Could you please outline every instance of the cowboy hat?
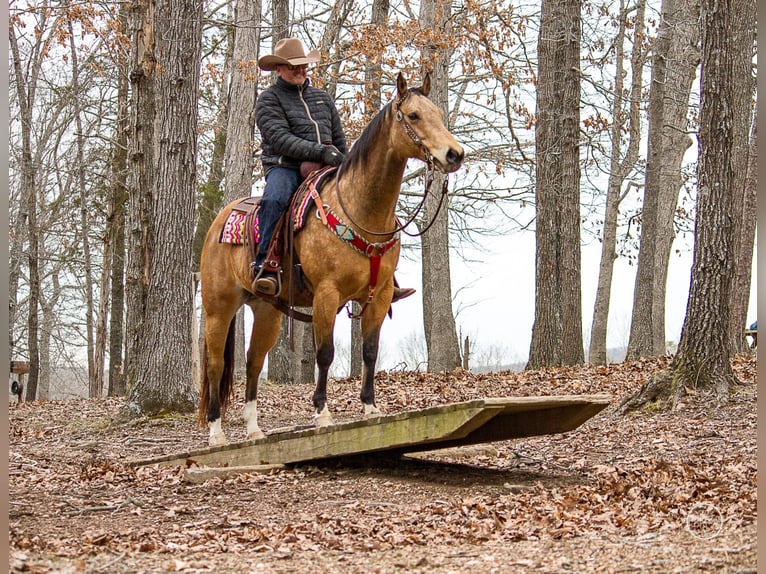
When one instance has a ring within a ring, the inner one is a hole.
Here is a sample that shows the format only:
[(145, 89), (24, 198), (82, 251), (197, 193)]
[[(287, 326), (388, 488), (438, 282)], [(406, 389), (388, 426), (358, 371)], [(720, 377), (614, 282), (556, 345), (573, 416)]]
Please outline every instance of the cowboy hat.
[(258, 64), (261, 69), (267, 71), (272, 71), (280, 64), (297, 66), (305, 64), (318, 62), (320, 59), (320, 54), (318, 50), (313, 50), (307, 53), (300, 41), (296, 38), (283, 38), (278, 41), (273, 54), (265, 55), (258, 60)]

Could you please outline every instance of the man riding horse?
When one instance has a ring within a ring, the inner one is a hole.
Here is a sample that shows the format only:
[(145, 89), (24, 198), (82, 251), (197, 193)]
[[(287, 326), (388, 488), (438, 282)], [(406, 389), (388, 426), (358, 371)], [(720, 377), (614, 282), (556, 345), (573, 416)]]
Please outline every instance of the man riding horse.
[[(308, 173), (325, 165), (339, 166), (348, 150), (338, 110), (328, 93), (311, 85), (307, 76), (308, 64), (319, 62), (320, 56), (316, 49), (306, 53), (302, 43), (297, 38), (286, 38), (278, 41), (273, 53), (259, 58), (258, 65), (263, 71), (276, 71), (278, 78), (274, 84), (261, 93), (256, 103), (256, 123), (262, 138), (262, 163), (266, 181), (258, 215), (259, 239), (255, 262), (255, 277), (253, 288), (260, 294), (272, 297), (278, 295), (280, 282), (275, 271), (265, 265), (271, 239), (278, 220), (287, 209), (294, 193)], [(413, 294), (415, 289), (401, 288), (395, 283), (393, 302)]]

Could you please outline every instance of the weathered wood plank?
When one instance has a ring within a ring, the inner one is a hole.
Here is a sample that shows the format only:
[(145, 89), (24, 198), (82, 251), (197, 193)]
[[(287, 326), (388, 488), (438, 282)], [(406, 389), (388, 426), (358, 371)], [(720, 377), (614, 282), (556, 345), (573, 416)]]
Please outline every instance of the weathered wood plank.
[(273, 433), (262, 439), (191, 451), (129, 463), (133, 466), (156, 464), (172, 466), (198, 465), (224, 467), (290, 463), (381, 451), (404, 453), (517, 438), (528, 436), (566, 432), (575, 428), (607, 406), (611, 399), (606, 395), (489, 398), (381, 416), (324, 427), (290, 430)]

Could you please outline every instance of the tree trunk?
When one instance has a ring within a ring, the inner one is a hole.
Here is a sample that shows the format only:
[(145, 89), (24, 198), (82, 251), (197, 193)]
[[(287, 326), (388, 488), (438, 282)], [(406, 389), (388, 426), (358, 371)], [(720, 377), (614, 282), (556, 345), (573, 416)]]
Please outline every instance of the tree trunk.
[(735, 284), (733, 290), (734, 299), (732, 305), (730, 336), (734, 353), (743, 352), (749, 349), (743, 330), (750, 324), (747, 317), (751, 284), (752, 266), (757, 216), (757, 110), (753, 117), (750, 139), (750, 146), (743, 195), (739, 255), (736, 259), (736, 265)]
[(536, 140), (537, 157), (536, 172), (536, 283), (535, 312), (528, 370), (545, 366), (573, 365), (584, 362), (580, 286), (581, 280), (579, 192), (580, 171), (579, 167), (580, 33), (580, 4), (574, 0), (544, 0), (542, 4), (538, 51), (539, 57)]
[[(624, 43), (628, 22), (628, 12), (621, 1), (620, 20), (617, 38), (615, 42), (616, 59), (615, 83), (611, 133), (611, 158), (604, 219), (602, 248), (596, 296), (594, 307), (589, 348), (589, 362), (593, 364), (607, 364), (607, 331), (614, 263), (616, 259), (617, 229), (619, 207), (626, 194), (622, 190), (624, 181), (638, 160), (640, 139), (640, 112), (642, 79), (645, 57), (643, 44), (645, 9), (646, 4), (643, 0), (637, 4), (633, 31), (633, 51), (631, 55), (631, 68), (632, 72), (628, 113), (623, 110)], [(622, 133), (629, 124), (629, 139), (625, 153), (622, 158)]]
[[(226, 145), (224, 166), (226, 183), (222, 202), (226, 204), (238, 198), (250, 196), (255, 164), (253, 151), (254, 147), (255, 112), (259, 72), (257, 65), (260, 41), (261, 1), (237, 0), (234, 10), (234, 28), (231, 61), (229, 68), (230, 82), (226, 107), (228, 117), (225, 132)], [(245, 320), (245, 309), (241, 308), (237, 313), (236, 324), (237, 344), (235, 358), (235, 374), (237, 378), (246, 378)], [(212, 215), (220, 209), (220, 204)], [(209, 228), (209, 220), (204, 229)]]
[(734, 15), (745, 9), (749, 0), (735, 0), (731, 3), (703, 0), (701, 4), (702, 39), (701, 106), (698, 175), (699, 189), (695, 222), (695, 243), (690, 290), (686, 315), (677, 354), (669, 368), (646, 383), (638, 393), (623, 403), (623, 410), (632, 410), (653, 401), (665, 406), (673, 406), (677, 398), (685, 393), (686, 389), (696, 389), (713, 392), (719, 399), (726, 400), (730, 386), (736, 382), (730, 363), (731, 347), (729, 335), (731, 296), (735, 272), (734, 255), (734, 225), (731, 216), (735, 201), (735, 173), (728, 152), (737, 132), (734, 125), (735, 88), (733, 74), (737, 55), (733, 37), (742, 31), (733, 26), (740, 22)]
[(734, 233), (735, 273), (734, 286), (732, 290), (730, 336), (734, 352), (742, 352), (749, 348), (743, 330), (748, 325), (746, 316), (749, 300), (754, 236), (756, 219), (754, 189), (749, 189), (750, 161), (755, 162), (755, 124), (753, 120), (753, 106), (756, 87), (753, 66), (753, 57), (757, 18), (755, 2), (741, 2), (741, 10), (732, 13), (733, 27), (738, 31), (732, 39), (735, 55), (733, 76), (734, 92), (733, 122), (735, 133), (730, 151), (731, 161), (734, 166), (734, 208), (732, 213), (736, 227)]
[(681, 186), (681, 164), (685, 151), (692, 143), (686, 134), (689, 96), (698, 61), (697, 5), (686, 0), (663, 0), (660, 26), (653, 47), (652, 74), (648, 112), (648, 154), (645, 180), (644, 201), (641, 218), (641, 236), (629, 342), (626, 358), (630, 360), (645, 356), (663, 355), (666, 351), (665, 330), (665, 301), (667, 270), (674, 235), (674, 219), (678, 194)]
[(85, 295), (85, 322), (87, 349), (88, 391), (89, 398), (101, 398), (103, 386), (103, 361), (100, 367), (96, 364), (97, 357), (95, 335), (95, 311), (93, 269), (89, 233), (89, 206), (86, 185), (84, 151), (84, 134), (80, 109), (79, 66), (72, 21), (68, 20), (68, 27), (70, 50), (70, 61), (72, 74), (73, 110), (76, 132), (76, 181), (75, 185), (79, 193), (80, 227), (80, 247), (83, 260), (83, 268)]
[[(422, 253), (423, 319), (428, 356), (428, 370), (432, 372), (452, 371), (461, 365), (459, 340), (452, 305), (451, 275), (449, 253), (449, 216), (446, 198), (438, 214), (441, 192), (446, 175), (438, 172), (433, 179), (432, 192), (426, 200), (423, 210), (423, 220), (419, 225), (426, 225), (433, 220), (433, 226), (421, 236)], [(430, 98), (443, 112), (445, 121), (449, 122), (448, 82), (449, 76), (449, 65), (452, 49), (450, 41), (445, 41), (442, 48), (423, 47), (421, 56), (424, 63), (423, 72), (432, 72)], [(451, 4), (443, 0), (426, 0), (421, 3), (420, 18), (422, 25), (429, 29), (443, 31), (445, 39), (451, 37)]]
[(667, 15), (668, 22), (672, 30), (666, 60), (664, 95), (661, 105), (663, 110), (662, 148), (657, 158), (663, 163), (660, 169), (655, 271), (652, 298), (652, 350), (655, 355), (666, 354), (665, 309), (668, 270), (675, 233), (675, 222), (679, 192), (683, 184), (681, 170), (684, 154), (693, 143), (688, 134), (689, 97), (699, 64), (699, 5), (696, 1), (676, 0)]
[[(127, 58), (120, 52), (117, 66), (120, 71), (117, 90), (117, 119), (115, 142), (112, 147), (111, 176), (109, 195), (109, 213), (106, 224), (106, 235), (109, 242), (106, 248), (110, 253), (110, 274), (109, 350), (108, 396), (123, 396), (126, 390), (124, 371), (124, 347), (125, 279), (125, 212), (128, 193), (127, 177), (128, 173), (128, 162), (127, 158), (129, 121), (128, 88), (128, 72), (129, 66)], [(128, 32), (128, 11), (124, 3), (120, 8), (119, 18), (124, 31)]]
[[(133, 154), (137, 186), (131, 215), (138, 214), (139, 225), (132, 229), (140, 241), (132, 253), (137, 260), (129, 261), (129, 270), (141, 272), (132, 279), (140, 281), (142, 298), (130, 301), (138, 307), (129, 310), (134, 360), (128, 367), (128, 389), (124, 415), (153, 414), (171, 411), (186, 412), (194, 409), (197, 395), (191, 375), (192, 252), (195, 196), (197, 106), (201, 52), (202, 4), (199, 0), (160, 1), (143, 4), (137, 10), (143, 17), (143, 25), (136, 35), (133, 81), (136, 88), (133, 101), (146, 103), (148, 95), (151, 105), (142, 110), (136, 108), (132, 117), (138, 148)], [(142, 138), (142, 130), (151, 123), (153, 137), (147, 141)], [(142, 168), (150, 168), (155, 176), (148, 187)], [(143, 154), (145, 160), (141, 161), (137, 154)]]
[(128, 157), (131, 176), (126, 218), (126, 230), (127, 256), (125, 286), (126, 309), (125, 360), (124, 374), (126, 385), (135, 380), (139, 356), (139, 329), (145, 319), (145, 304), (147, 296), (149, 267), (152, 246), (148, 244), (152, 215), (151, 211), (152, 193), (154, 186), (154, 129), (156, 80), (155, 69), (157, 63), (155, 57), (154, 0), (139, 0), (131, 5), (129, 17), (132, 41), (130, 66), (131, 120)]

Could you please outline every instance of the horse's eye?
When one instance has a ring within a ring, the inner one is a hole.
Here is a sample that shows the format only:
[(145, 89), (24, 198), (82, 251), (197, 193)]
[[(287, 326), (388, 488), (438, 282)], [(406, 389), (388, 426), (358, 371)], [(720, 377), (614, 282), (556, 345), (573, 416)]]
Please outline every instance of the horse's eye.
[(412, 112), (407, 115), (408, 119), (412, 121), (416, 121), (419, 120), (419, 116), (417, 113), (413, 112)]

